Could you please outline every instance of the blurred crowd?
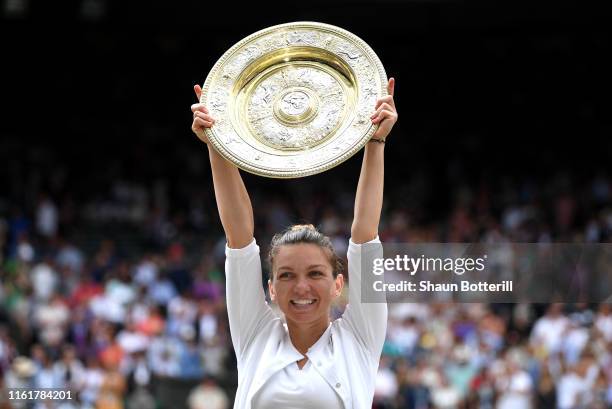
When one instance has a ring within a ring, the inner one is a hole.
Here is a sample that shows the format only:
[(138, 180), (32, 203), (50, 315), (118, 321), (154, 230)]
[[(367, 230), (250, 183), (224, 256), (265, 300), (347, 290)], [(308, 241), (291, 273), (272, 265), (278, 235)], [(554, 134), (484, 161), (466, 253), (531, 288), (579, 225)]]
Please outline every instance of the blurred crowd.
[[(206, 178), (186, 178), (178, 186), (160, 178), (147, 181), (114, 176), (94, 194), (79, 197), (61, 169), (34, 178), (26, 177), (23, 188), (7, 187), (10, 193), (0, 198), (0, 407), (28, 407), (26, 402), (8, 401), (7, 388), (59, 388), (74, 391), (72, 401), (36, 403), (35, 408), (140, 408), (179, 407), (218, 409), (231, 407), (236, 385), (236, 367), (226, 319), (223, 266), (225, 241), (219, 225), (210, 184)], [(391, 304), (388, 332), (376, 383), (375, 408), (504, 408), (612, 408), (612, 314), (609, 304), (574, 304)], [(427, 172), (388, 182), (380, 233), (383, 242), (591, 242), (609, 242), (612, 230), (612, 182), (604, 171), (578, 181), (562, 170), (543, 179), (516, 177), (451, 180), (462, 172), (448, 169), (452, 185), (442, 199)], [(354, 185), (332, 178), (322, 185), (305, 179), (284, 185), (281, 191), (247, 180), (255, 208), (256, 235), (264, 255), (271, 235), (295, 222), (311, 221), (332, 239), (338, 253), (345, 255), (351, 222)], [(203, 152), (184, 153), (185, 166), (206, 174)], [(11, 166), (6, 177), (12, 180), (24, 170)], [(338, 316), (345, 307), (342, 300), (333, 311)]]
[(551, 304), (544, 308), (529, 304), (497, 305), (469, 304), (453, 305), (433, 304), (392, 304), (391, 308), (388, 334), (377, 382), (375, 404), (376, 408), (561, 408), (609, 408), (612, 404), (612, 316), (609, 303), (598, 306)]
[[(483, 2), (483, 6), (459, 2), (399, 1), (316, 1), (266, 9), (264, 2), (252, 2), (252, 12), (232, 13), (231, 23), (222, 17), (202, 20), (202, 16), (227, 14), (226, 2), (146, 3), (93, 0), (58, 2), (7, 0), (2, 5), (4, 97), (8, 107), (0, 123), (0, 409), (33, 407), (37, 409), (158, 408), (222, 409), (231, 407), (237, 382), (236, 365), (228, 331), (224, 289), (224, 239), (217, 213), (205, 148), (189, 130), (193, 83), (202, 83), (207, 71), (232, 42), (268, 25), (302, 18), (331, 22), (363, 36), (383, 60), (386, 71), (399, 79), (396, 100), (401, 118), (387, 143), (385, 199), (379, 236), (386, 243), (448, 242), (609, 243), (612, 237), (611, 103), (609, 82), (610, 16), (594, 7), (541, 2)], [(545, 304), (390, 304), (388, 332), (376, 382), (375, 409), (471, 408), (532, 409), (612, 409), (612, 317), (609, 304), (585, 303)], [(359, 155), (321, 175), (286, 181), (244, 175), (255, 209), (255, 234), (263, 255), (273, 234), (294, 223), (313, 223), (331, 238), (339, 255), (346, 253), (360, 162)], [(9, 399), (10, 388), (57, 388), (73, 392), (72, 400), (61, 402), (20, 402)], [(339, 317), (346, 301), (342, 298), (332, 313)], [(384, 18), (372, 18), (384, 6)]]

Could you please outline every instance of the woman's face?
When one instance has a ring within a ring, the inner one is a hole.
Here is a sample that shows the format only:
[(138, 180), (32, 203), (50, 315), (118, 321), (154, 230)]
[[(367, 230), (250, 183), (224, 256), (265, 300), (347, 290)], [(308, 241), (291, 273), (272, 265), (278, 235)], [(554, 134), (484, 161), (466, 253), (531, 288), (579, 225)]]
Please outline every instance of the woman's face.
[(269, 281), (269, 286), (271, 298), (279, 307), (285, 315), (288, 323), (295, 324), (315, 324), (326, 325), (329, 321), (330, 306), (334, 298), (340, 294), (343, 286), (343, 278), (341, 274), (334, 278), (333, 271), (326, 250), (314, 244), (302, 243), (281, 246), (274, 258), (273, 267), (273, 281)]

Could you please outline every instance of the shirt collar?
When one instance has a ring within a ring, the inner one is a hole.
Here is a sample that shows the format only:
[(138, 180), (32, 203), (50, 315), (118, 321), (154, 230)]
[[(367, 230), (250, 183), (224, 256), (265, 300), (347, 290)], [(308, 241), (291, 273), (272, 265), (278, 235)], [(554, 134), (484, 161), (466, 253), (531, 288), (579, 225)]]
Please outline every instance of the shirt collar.
[[(330, 322), (327, 328), (317, 341), (309, 348), (305, 355), (309, 357), (309, 355), (320, 353), (328, 345), (332, 346), (333, 342), (331, 334), (332, 327), (332, 323)], [(292, 343), (289, 334), (288, 326), (285, 322), (283, 326), (285, 330), (284, 343), (284, 350), (289, 356), (292, 353), (298, 354), (301, 357), (298, 359), (302, 359), (304, 355), (299, 352)]]
[(306, 355), (316, 354), (323, 349), (332, 342), (331, 333), (332, 324), (330, 322), (326, 330), (321, 336), (308, 350)]

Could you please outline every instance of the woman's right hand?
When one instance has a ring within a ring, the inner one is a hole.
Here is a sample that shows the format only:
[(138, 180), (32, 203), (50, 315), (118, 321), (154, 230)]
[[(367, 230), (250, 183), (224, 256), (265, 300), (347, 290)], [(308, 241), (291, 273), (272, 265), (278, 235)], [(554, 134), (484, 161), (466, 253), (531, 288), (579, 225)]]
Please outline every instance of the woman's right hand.
[[(208, 144), (208, 140), (206, 135), (203, 129), (212, 127), (215, 121), (210, 115), (208, 109), (202, 104), (198, 102), (198, 103), (192, 105), (191, 109), (193, 113), (193, 121), (191, 129), (196, 135), (199, 139)], [(194, 91), (199, 102), (202, 90), (200, 86), (196, 84), (194, 87)]]

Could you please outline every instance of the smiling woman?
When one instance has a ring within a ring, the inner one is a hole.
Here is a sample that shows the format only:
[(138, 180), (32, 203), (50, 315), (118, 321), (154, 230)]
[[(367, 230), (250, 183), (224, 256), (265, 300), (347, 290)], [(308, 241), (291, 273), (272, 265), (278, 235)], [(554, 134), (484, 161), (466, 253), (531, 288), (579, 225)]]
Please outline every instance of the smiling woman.
[[(331, 322), (330, 309), (333, 299), (341, 293), (344, 283), (340, 262), (329, 239), (310, 225), (297, 225), (273, 237), (269, 256), (271, 275), (268, 284), (272, 301), (277, 304), (285, 317), (286, 326), (265, 301), (265, 294), (261, 283), (262, 271), (259, 249), (254, 238), (254, 223), (251, 202), (237, 167), (225, 160), (208, 144), (208, 149), (218, 210), (227, 237), (226, 256), (226, 290), (228, 314), (232, 341), (237, 357), (239, 378), (234, 407), (240, 409), (297, 408), (371, 408), (375, 380), (386, 332), (387, 308), (385, 303), (363, 303), (360, 296), (361, 280), (361, 257), (382, 257), (382, 247), (377, 235), (382, 206), (384, 174), (384, 141), (397, 119), (393, 98), (394, 79), (388, 83), (389, 96), (378, 100), (370, 120), (379, 126), (372, 138), (376, 143), (366, 144), (356, 196), (354, 217), (348, 249), (349, 303), (342, 317)], [(199, 103), (192, 106), (194, 117), (192, 129), (202, 141), (208, 142), (203, 128), (213, 127), (215, 122), (204, 105)], [(196, 95), (200, 101), (201, 88), (195, 85)], [(361, 246), (365, 243), (378, 243), (374, 246)]]
[[(341, 293), (344, 283), (343, 275), (339, 273), (342, 264), (335, 253), (330, 240), (319, 232), (311, 225), (295, 225), (285, 232), (277, 235), (273, 238), (269, 256), (271, 268), (271, 277), (268, 282), (271, 299), (276, 302), (285, 316), (291, 340), (298, 351), (308, 349), (325, 331), (329, 324), (329, 313), (333, 299)], [(300, 368), (305, 364), (307, 358), (297, 363)], [(307, 329), (303, 335), (298, 336), (301, 327)]]

